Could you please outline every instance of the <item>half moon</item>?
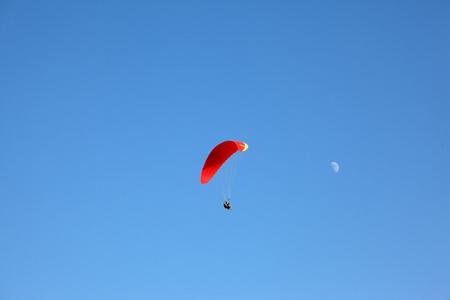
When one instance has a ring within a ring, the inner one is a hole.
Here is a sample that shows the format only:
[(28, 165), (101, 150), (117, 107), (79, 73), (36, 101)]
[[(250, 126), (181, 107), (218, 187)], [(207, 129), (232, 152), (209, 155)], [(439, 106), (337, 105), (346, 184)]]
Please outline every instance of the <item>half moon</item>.
[(334, 172), (337, 173), (339, 170), (339, 165), (335, 162), (331, 162), (330, 164)]

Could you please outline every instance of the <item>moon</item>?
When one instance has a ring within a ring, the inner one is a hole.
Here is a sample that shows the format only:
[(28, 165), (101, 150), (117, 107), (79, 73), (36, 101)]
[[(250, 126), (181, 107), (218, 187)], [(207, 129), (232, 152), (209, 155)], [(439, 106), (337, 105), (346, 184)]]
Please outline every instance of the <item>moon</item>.
[(334, 172), (337, 173), (339, 170), (339, 165), (335, 162), (331, 162), (330, 164)]

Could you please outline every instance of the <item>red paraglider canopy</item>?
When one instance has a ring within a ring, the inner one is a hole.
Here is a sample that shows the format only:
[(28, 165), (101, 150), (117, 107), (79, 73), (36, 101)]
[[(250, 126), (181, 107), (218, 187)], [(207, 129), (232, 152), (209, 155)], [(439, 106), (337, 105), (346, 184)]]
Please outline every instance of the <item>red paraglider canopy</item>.
[(248, 146), (246, 143), (238, 141), (225, 141), (214, 148), (209, 155), (204, 165), (201, 176), (201, 183), (204, 184), (208, 183), (221, 167), (232, 155), (238, 151), (244, 152), (243, 151), (247, 150)]

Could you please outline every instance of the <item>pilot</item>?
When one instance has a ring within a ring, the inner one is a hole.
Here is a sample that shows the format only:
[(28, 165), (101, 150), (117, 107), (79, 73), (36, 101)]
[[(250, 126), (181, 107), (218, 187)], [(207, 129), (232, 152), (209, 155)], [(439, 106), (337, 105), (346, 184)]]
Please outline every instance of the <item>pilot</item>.
[(230, 201), (226, 201), (223, 205), (224, 205), (224, 208), (228, 210), (232, 209), (232, 207), (229, 202)]

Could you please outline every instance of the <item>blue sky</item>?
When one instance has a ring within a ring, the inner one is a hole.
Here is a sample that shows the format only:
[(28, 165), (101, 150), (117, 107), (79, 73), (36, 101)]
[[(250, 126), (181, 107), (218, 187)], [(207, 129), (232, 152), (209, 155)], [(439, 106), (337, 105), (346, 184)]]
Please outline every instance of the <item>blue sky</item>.
[[(449, 1), (221, 1), (78, 1), (74, 2), (5, 0), (0, 3), (0, 299), (27, 299), (448, 299), (450, 295), (450, 52), (450, 5)], [(211, 185), (200, 185), (200, 171), (211, 148), (225, 140), (240, 140), (248, 144), (233, 188), (232, 211), (223, 210), (221, 194)], [(330, 168), (331, 160), (341, 165), (338, 174)]]

